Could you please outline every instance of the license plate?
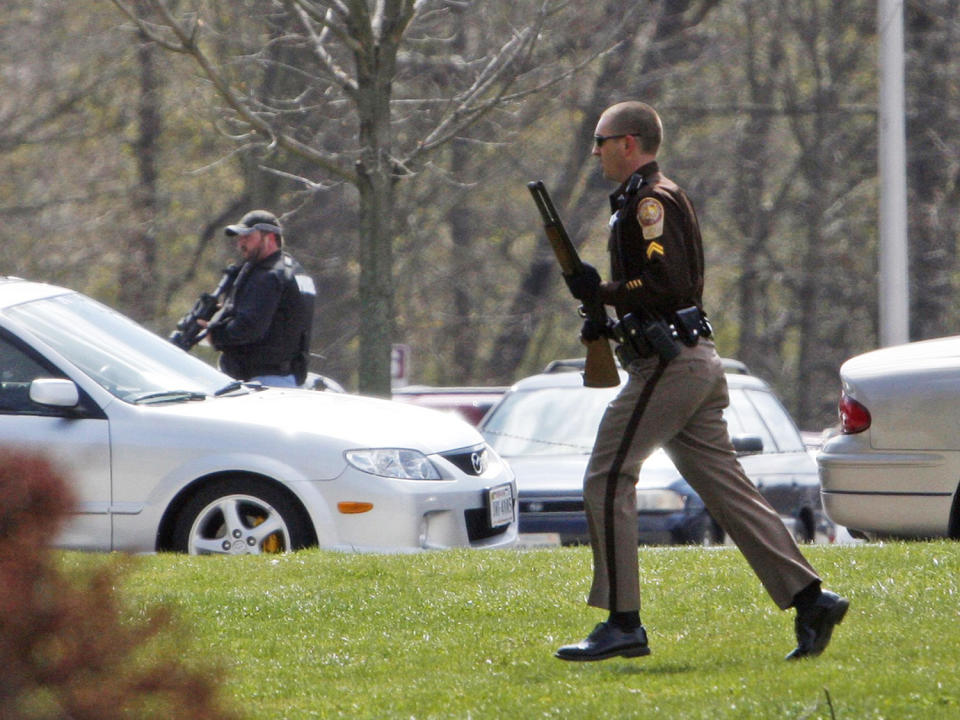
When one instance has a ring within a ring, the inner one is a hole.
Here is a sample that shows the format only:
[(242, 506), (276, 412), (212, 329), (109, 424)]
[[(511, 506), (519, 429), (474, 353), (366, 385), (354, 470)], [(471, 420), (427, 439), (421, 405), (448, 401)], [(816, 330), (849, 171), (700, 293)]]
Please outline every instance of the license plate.
[(522, 533), (518, 535), (517, 546), (520, 547), (536, 548), (547, 547), (557, 547), (561, 545), (561, 538), (559, 533)]
[(489, 523), (492, 528), (502, 526), (510, 523), (514, 521), (514, 506), (512, 486), (508, 484), (495, 487), (488, 490), (488, 501)]

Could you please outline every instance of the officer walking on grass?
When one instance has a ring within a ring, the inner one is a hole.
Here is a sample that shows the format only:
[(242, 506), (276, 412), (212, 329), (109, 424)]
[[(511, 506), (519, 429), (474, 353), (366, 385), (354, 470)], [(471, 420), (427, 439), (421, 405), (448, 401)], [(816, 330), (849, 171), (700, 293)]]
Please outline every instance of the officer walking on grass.
[(604, 413), (584, 479), (584, 497), (593, 555), (593, 580), (587, 603), (610, 613), (581, 643), (560, 647), (555, 656), (567, 661), (590, 661), (650, 654), (645, 628), (641, 625), (635, 487), (642, 462), (660, 445), (701, 498), (714, 519), (738, 547), (776, 604), (782, 609), (795, 608), (796, 647), (786, 659), (819, 655), (847, 611), (849, 601), (825, 589), (780, 518), (745, 475), (735, 455), (722, 414), (729, 401), (725, 376), (702, 308), (703, 252), (697, 215), (683, 190), (661, 173), (656, 158), (662, 136), (661, 120), (652, 107), (640, 102), (622, 102), (604, 110), (596, 127), (594, 155), (598, 157), (605, 177), (620, 184), (611, 197), (610, 241), (611, 281), (602, 283), (597, 270), (587, 264), (583, 273), (564, 277), (574, 296), (582, 300), (597, 298), (616, 309), (617, 324), (601, 328), (588, 321), (581, 332), (589, 340), (605, 333), (617, 340), (620, 363), (628, 372), (628, 382)]

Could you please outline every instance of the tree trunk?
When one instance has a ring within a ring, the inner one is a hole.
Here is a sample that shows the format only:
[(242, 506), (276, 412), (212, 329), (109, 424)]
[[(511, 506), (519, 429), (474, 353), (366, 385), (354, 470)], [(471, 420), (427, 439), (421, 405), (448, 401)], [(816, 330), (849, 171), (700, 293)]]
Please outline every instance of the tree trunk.
[(359, 336), (358, 387), (362, 394), (389, 397), (391, 393), (391, 353), (394, 330), (393, 250), (394, 240), (395, 183), (398, 177), (391, 162), (391, 97), (396, 47), (387, 43), (362, 48), (356, 53), (357, 76), (356, 100), (358, 112), (361, 155), (356, 167), (359, 198), (360, 315), (362, 320)]
[(120, 261), (120, 284), (119, 301), (135, 319), (142, 321), (151, 320), (154, 315), (156, 294), (153, 290), (156, 286), (156, 240), (154, 226), (159, 204), (157, 182), (157, 159), (161, 130), (161, 117), (160, 80), (156, 67), (157, 46), (142, 35), (137, 54), (140, 71), (140, 93), (137, 106), (138, 136), (134, 146), (138, 180), (132, 202), (137, 223), (134, 236), (129, 239), (126, 251)]
[(359, 201), (360, 285), (359, 289), (362, 323), (359, 335), (359, 391), (363, 394), (387, 397), (391, 395), (390, 368), (393, 328), (393, 230), (390, 220), (393, 215), (394, 196), (391, 177), (382, 170), (374, 172), (363, 166), (360, 172), (358, 185)]

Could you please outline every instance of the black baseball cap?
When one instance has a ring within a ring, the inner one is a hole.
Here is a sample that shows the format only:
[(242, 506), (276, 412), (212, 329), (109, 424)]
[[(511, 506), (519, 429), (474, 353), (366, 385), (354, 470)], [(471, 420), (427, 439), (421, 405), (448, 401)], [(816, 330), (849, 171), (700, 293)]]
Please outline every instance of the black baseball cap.
[(225, 234), (231, 237), (239, 235), (246, 235), (256, 230), (282, 235), (282, 228), (278, 220), (274, 214), (264, 210), (254, 210), (245, 214), (238, 223), (225, 227)]

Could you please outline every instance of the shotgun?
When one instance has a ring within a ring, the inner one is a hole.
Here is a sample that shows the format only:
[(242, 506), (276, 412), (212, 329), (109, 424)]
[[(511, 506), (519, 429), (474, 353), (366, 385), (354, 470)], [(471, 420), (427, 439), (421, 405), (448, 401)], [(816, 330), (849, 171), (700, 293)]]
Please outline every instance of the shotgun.
[[(583, 272), (583, 264), (561, 221), (549, 195), (542, 181), (533, 181), (527, 185), (543, 219), (545, 231), (563, 273), (567, 275), (575, 275)], [(585, 387), (615, 387), (621, 382), (608, 337), (602, 336), (596, 340), (583, 342), (586, 347), (586, 356), (583, 380)], [(598, 299), (583, 303), (580, 309), (581, 315), (602, 327), (607, 327), (610, 322), (602, 302)]]

